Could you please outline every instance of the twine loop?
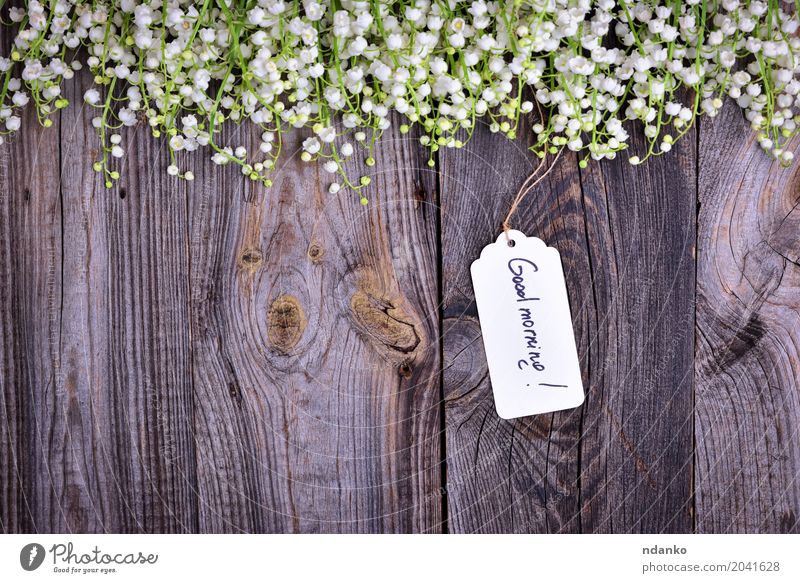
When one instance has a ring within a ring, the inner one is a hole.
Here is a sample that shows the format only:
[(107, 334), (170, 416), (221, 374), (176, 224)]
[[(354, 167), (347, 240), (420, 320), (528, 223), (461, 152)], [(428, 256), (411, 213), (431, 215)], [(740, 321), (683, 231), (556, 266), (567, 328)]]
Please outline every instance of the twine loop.
[(507, 244), (512, 247), (512, 242), (509, 235), (511, 228), (510, 220), (524, 199), (550, 172), (555, 166), (563, 150), (563, 146), (558, 152), (546, 171), (540, 175), (539, 174), (547, 159), (547, 154), (542, 158), (537, 166), (520, 187), (513, 202), (510, 207), (508, 213), (502, 223), (502, 227), (505, 235)]

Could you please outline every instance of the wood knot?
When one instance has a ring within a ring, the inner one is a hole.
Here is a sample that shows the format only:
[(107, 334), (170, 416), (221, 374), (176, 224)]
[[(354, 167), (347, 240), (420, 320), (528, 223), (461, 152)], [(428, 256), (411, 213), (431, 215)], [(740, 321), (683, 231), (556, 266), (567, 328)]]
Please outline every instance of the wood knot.
[(410, 362), (404, 361), (399, 365), (398, 370), (399, 375), (407, 379), (411, 377), (413, 373), (413, 367)]
[(408, 316), (389, 299), (377, 297), (364, 291), (358, 291), (352, 295), (350, 305), (352, 314), (356, 323), (368, 337), (375, 340), (394, 351), (406, 354), (414, 351), (420, 343), (420, 339), (413, 324), (407, 321)]
[(261, 264), (263, 259), (262, 254), (259, 249), (246, 249), (242, 254), (241, 258), (241, 262), (243, 266), (253, 269), (257, 268)]
[(718, 364), (722, 367), (728, 367), (740, 359), (750, 351), (754, 349), (763, 336), (767, 333), (767, 327), (759, 317), (757, 313), (751, 313), (748, 318), (746, 323), (735, 332), (733, 337), (727, 344), (726, 350), (718, 357)]
[(268, 340), (271, 346), (280, 352), (287, 353), (296, 346), (303, 334), (307, 323), (301, 304), (295, 297), (288, 295), (281, 295), (273, 301), (268, 311)]
[(242, 402), (242, 394), (237, 384), (233, 382), (229, 382), (228, 387), (228, 391), (231, 398), (240, 406)]
[(316, 243), (312, 243), (308, 250), (308, 256), (313, 263), (318, 263), (324, 254), (324, 250), (321, 245)]
[(490, 386), (488, 380), (488, 372), (479, 323), (475, 317), (463, 315), (457, 318), (449, 317), (443, 321), (443, 336), (446, 340), (443, 346), (443, 373), (446, 390), (445, 397), (448, 402), (452, 402), (465, 398), (469, 400), (485, 398), (490, 391)]

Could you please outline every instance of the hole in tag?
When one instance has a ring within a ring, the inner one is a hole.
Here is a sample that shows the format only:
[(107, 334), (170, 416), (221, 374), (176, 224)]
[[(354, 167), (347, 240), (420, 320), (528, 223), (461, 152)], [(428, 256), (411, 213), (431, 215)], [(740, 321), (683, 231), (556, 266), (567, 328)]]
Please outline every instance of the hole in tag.
[(507, 245), (510, 247), (515, 247), (516, 243), (515, 240), (511, 239), (509, 241), (508, 239)]

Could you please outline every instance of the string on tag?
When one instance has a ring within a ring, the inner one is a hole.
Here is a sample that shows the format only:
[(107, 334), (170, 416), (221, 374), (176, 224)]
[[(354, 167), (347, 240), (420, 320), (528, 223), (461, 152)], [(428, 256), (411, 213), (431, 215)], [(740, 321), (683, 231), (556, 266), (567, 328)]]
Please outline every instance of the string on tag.
[(510, 221), (512, 217), (525, 197), (544, 179), (555, 166), (563, 150), (563, 146), (557, 153), (551, 164), (543, 174), (538, 175), (544, 165), (547, 157), (542, 158), (537, 166), (521, 185), (513, 202), (502, 224), (502, 226), (506, 239), (507, 245), (512, 246), (512, 242), (508, 233), (511, 229)]

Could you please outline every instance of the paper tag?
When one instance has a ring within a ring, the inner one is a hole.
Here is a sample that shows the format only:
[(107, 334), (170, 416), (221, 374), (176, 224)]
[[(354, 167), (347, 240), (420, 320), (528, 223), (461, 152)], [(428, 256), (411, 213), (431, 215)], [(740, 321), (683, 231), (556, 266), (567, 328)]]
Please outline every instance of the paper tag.
[(536, 237), (528, 237), (520, 231), (510, 230), (509, 236), (514, 245), (510, 247), (503, 232), (497, 240), (483, 249), (480, 258), (472, 262), (471, 271), (475, 296), (497, 413), (502, 418), (509, 419), (573, 408), (583, 403), (584, 393), (565, 281), (559, 252)]

